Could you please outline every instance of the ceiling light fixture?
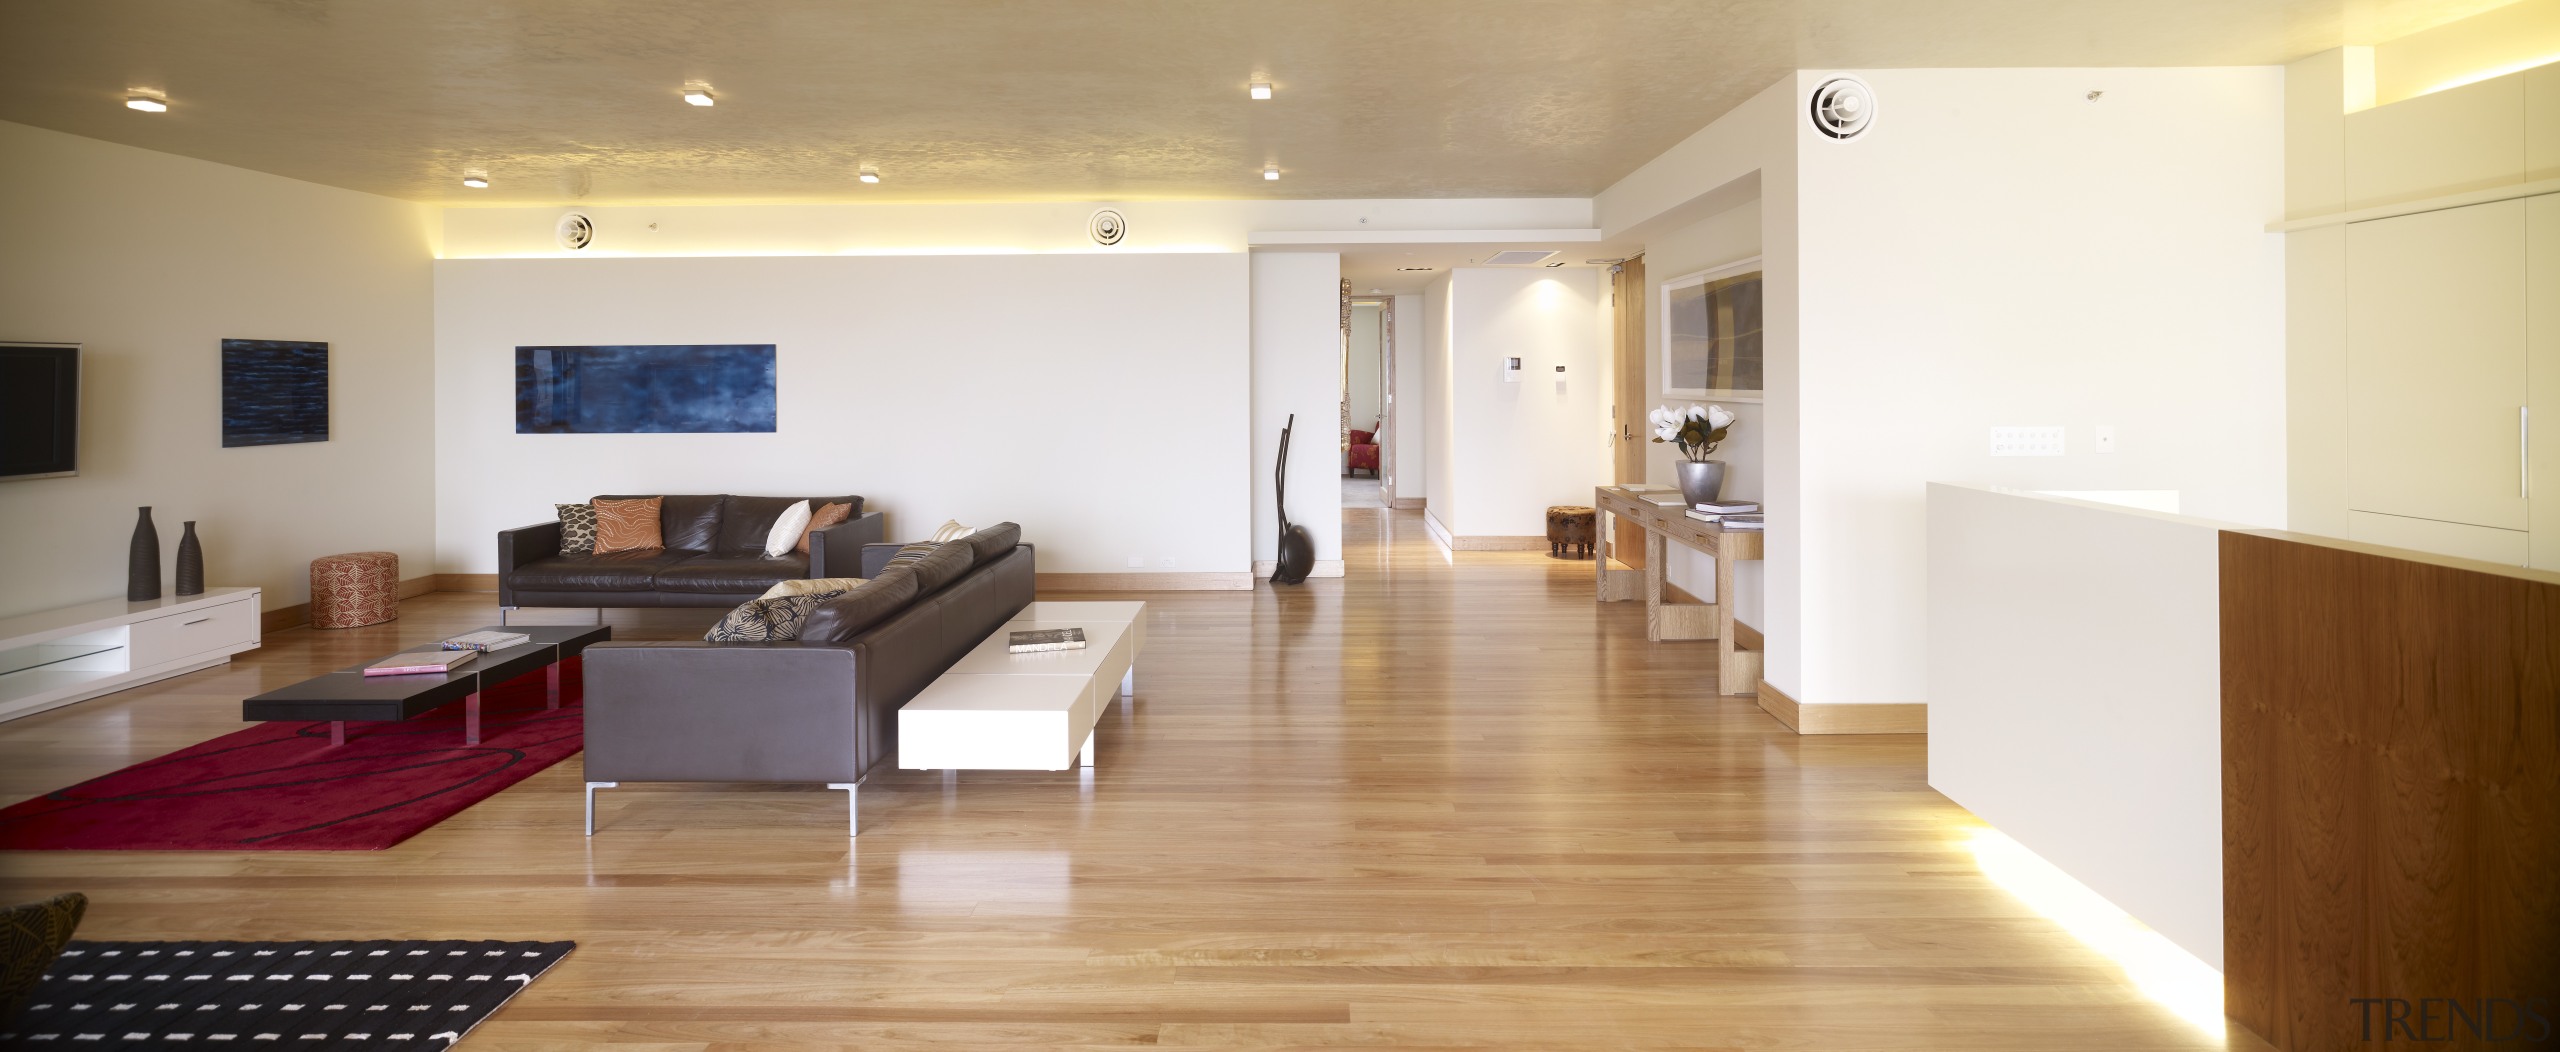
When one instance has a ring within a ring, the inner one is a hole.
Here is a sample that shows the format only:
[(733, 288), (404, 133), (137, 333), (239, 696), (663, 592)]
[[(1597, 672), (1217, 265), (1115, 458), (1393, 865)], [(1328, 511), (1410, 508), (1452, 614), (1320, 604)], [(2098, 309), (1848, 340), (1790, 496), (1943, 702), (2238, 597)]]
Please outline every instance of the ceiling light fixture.
[(126, 107), (133, 110), (149, 113), (163, 113), (169, 108), (165, 96), (158, 93), (137, 89), (129, 92), (124, 101)]
[(1425, 266), (1423, 267), (1401, 267), (1396, 269), (1403, 272), (1429, 272), (1434, 270), (1435, 268)]
[(485, 171), (476, 169), (466, 170), (461, 182), (466, 188), (477, 189), (485, 189), (490, 185), (490, 181)]
[(1280, 177), (1280, 170), (1276, 163), (1271, 164), (1267, 164), (1262, 173), (1262, 177), (1267, 181), (1277, 181)]
[(708, 84), (696, 83), (689, 83), (683, 91), (682, 98), (687, 104), (697, 107), (713, 107), (717, 101)]
[(1566, 265), (1566, 261), (1560, 261), (1562, 260), (1546, 264), (1546, 267), (1551, 268), (1558, 268)]
[(864, 164), (858, 169), (858, 177), (861, 182), (868, 184), (876, 184), (880, 182), (880, 176), (874, 165)]
[(1273, 96), (1273, 87), (1269, 82), (1257, 81), (1250, 84), (1250, 97), (1255, 100), (1270, 100)]

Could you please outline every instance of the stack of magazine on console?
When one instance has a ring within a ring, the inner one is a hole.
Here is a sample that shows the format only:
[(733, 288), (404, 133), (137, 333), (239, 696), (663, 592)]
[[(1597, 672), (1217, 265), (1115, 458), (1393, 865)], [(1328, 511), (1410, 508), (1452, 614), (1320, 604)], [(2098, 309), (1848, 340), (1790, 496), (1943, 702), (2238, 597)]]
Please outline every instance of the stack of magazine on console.
[(1760, 518), (1761, 506), (1757, 501), (1735, 499), (1699, 503), (1688, 508), (1685, 513), (1689, 517), (1698, 521), (1724, 523), (1730, 528), (1751, 528), (1733, 525), (1740, 520), (1748, 520), (1756, 524)]

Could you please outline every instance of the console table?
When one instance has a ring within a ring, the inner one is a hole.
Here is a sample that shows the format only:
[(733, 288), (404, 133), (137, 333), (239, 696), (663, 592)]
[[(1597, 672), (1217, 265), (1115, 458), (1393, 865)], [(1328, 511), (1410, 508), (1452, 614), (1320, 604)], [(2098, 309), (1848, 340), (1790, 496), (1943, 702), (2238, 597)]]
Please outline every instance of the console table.
[[(1762, 531), (1728, 531), (1719, 525), (1687, 518), (1683, 506), (1659, 506), (1620, 486), (1596, 487), (1593, 505), (1601, 516), (1599, 535), (1609, 537), (1606, 517), (1614, 515), (1641, 528), (1645, 538), (1644, 569), (1611, 566), (1605, 546), (1595, 559), (1598, 601), (1645, 600), (1649, 641), (1714, 640), (1718, 643), (1719, 694), (1756, 694), (1762, 671), (1762, 653), (1738, 648), (1734, 619), (1734, 573), (1737, 562), (1763, 559)], [(1710, 604), (1665, 602), (1666, 547), (1673, 542), (1714, 557), (1716, 568), (1715, 601)]]
[[(1034, 602), (972, 650), (899, 710), (899, 766), (904, 769), (1062, 770), (1092, 766), (1095, 756), (1093, 736), (1100, 715), (1120, 696), (1134, 697), (1134, 667), (1145, 638), (1144, 602)], [(1082, 628), (1088, 641), (1085, 649), (1011, 654), (1008, 645), (1013, 630)]]
[(260, 646), (262, 591), (254, 587), (216, 587), (199, 594), (140, 602), (112, 599), (0, 619), (0, 720), (11, 719), (108, 693), (229, 662), (231, 655)]

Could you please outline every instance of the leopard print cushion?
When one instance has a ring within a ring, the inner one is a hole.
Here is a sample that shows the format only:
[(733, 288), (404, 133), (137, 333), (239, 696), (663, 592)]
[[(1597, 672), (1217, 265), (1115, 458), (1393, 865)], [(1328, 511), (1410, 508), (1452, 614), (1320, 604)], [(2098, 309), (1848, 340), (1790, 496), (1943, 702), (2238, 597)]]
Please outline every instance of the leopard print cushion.
[(20, 1015), (46, 970), (68, 944), (88, 905), (84, 894), (65, 893), (48, 900), (12, 907), (0, 916), (0, 1025)]
[(557, 515), (562, 527), (561, 534), (560, 555), (590, 555), (594, 550), (597, 531), (597, 517), (593, 504), (555, 504)]
[(798, 640), (810, 613), (821, 604), (844, 594), (842, 590), (826, 592), (755, 599), (737, 606), (702, 637), (707, 642), (765, 642)]

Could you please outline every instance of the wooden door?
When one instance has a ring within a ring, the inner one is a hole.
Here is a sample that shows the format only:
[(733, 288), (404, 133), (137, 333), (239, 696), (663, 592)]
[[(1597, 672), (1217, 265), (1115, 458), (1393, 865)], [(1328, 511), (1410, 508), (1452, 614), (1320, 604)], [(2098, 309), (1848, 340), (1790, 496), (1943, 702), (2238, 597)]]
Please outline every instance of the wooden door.
[(2351, 224), (2347, 231), (2348, 335), (2348, 489), (2350, 510), (2509, 531), (2527, 529), (2521, 411), (2527, 402), (2525, 201), (2512, 200)]
[[(1613, 348), (1616, 378), (1613, 419), (1617, 437), (1613, 481), (1622, 485), (1647, 481), (1647, 452), (1650, 439), (1646, 344), (1647, 296), (1644, 261), (1641, 256), (1622, 262), (1613, 276)], [(1643, 530), (1622, 520), (1617, 524), (1610, 554), (1629, 567), (1643, 568)]]

